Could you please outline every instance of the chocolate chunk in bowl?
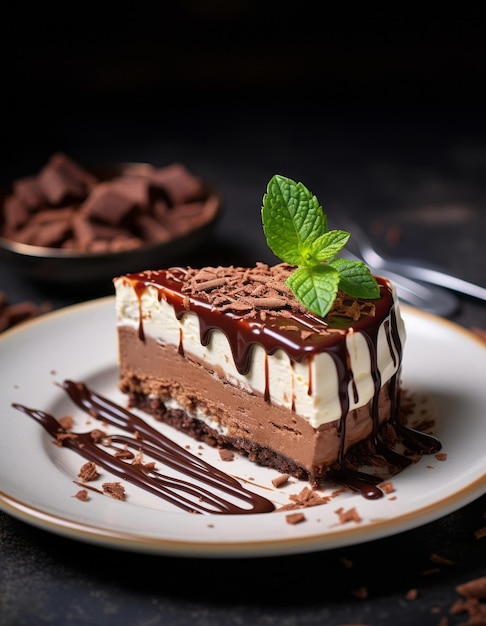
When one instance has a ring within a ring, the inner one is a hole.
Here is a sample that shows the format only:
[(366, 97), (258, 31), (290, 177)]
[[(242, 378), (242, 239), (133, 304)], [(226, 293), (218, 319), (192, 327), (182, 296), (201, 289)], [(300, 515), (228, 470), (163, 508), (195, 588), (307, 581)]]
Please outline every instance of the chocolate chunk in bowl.
[(15, 180), (2, 193), (0, 199), (0, 255), (29, 277), (47, 283), (73, 286), (111, 280), (114, 275), (129, 271), (139, 271), (163, 263), (170, 263), (206, 242), (222, 209), (222, 198), (217, 190), (178, 161), (160, 168), (144, 163), (119, 163), (87, 169), (60, 151), (52, 155), (39, 172)]

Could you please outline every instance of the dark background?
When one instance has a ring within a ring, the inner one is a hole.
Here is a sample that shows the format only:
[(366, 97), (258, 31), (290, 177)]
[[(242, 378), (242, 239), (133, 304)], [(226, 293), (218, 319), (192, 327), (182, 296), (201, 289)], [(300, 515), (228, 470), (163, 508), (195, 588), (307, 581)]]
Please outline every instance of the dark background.
[(0, 123), (0, 185), (39, 169), (54, 151), (62, 150), (85, 165), (122, 161), (147, 161), (159, 166), (180, 160), (222, 189), (227, 210), (217, 229), (217, 245), (205, 249), (203, 261), (243, 263), (273, 260), (263, 237), (260, 220), (261, 199), (272, 174), (279, 173), (301, 181), (316, 194), (331, 219), (345, 210), (376, 234), (383, 251), (431, 259), (467, 279), (484, 284), (484, 271), (475, 251), (485, 234), (481, 224), (485, 203), (484, 173), (486, 163), (484, 10), (479, 6), (377, 8), (333, 2), (258, 2), (254, 0), (183, 2), (102, 3), (50, 8), (41, 2), (4, 6), (1, 27), (1, 64), (3, 113)]
[[(55, 150), (63, 150), (85, 165), (115, 161), (149, 161), (160, 166), (178, 159), (222, 188), (232, 213), (220, 223), (221, 240), (231, 241), (245, 224), (254, 236), (234, 241), (233, 254), (266, 261), (267, 252), (259, 221), (260, 202), (268, 181), (277, 172), (303, 182), (315, 193), (329, 214), (342, 208), (365, 219), (372, 213), (381, 220), (392, 212), (402, 231), (408, 228), (416, 256), (432, 256), (455, 272), (462, 271), (454, 257), (468, 254), (468, 237), (477, 235), (477, 214), (484, 206), (483, 174), (486, 162), (484, 10), (480, 7), (379, 8), (333, 2), (258, 2), (254, 0), (183, 2), (100, 3), (50, 8), (43, 3), (11, 4), (3, 8), (1, 64), (3, 113), (0, 124), (0, 184), (38, 170)], [(435, 228), (447, 237), (447, 244), (434, 245)], [(471, 257), (469, 280), (482, 280)]]
[[(136, 138), (182, 137), (209, 144), (224, 122), (226, 130), (250, 129), (267, 112), (268, 135), (271, 139), (277, 125), (303, 139), (305, 149), (314, 152), (316, 161), (327, 148), (319, 131), (336, 129), (358, 143), (364, 129), (381, 139), (387, 124), (401, 123), (414, 140), (414, 125), (426, 114), (433, 134), (436, 124), (445, 124), (444, 131), (482, 133), (485, 73), (484, 12), (479, 6), (429, 8), (425, 10), (378, 8), (334, 2), (258, 2), (254, 0), (183, 2), (151, 2), (48, 7), (43, 3), (20, 3), (2, 8), (2, 99), (6, 108), (1, 125), (4, 177), (43, 161), (52, 149), (76, 150), (84, 153), (100, 151), (110, 141), (113, 152)], [(259, 138), (265, 144), (266, 127), (258, 127)], [(231, 152), (236, 147), (228, 141), (219, 149)], [(312, 142), (311, 123), (317, 136)]]

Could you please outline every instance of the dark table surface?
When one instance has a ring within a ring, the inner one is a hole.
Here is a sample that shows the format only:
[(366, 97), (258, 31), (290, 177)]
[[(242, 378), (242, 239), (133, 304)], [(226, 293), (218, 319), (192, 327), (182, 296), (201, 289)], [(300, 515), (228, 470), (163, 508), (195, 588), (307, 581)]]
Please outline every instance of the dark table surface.
[[(9, 159), (2, 157), (1, 184), (40, 168), (54, 150), (63, 150), (82, 163), (121, 161), (145, 161), (160, 165), (180, 160), (222, 189), (226, 208), (210, 242), (187, 256), (190, 263), (251, 263), (257, 260), (272, 261), (259, 224), (261, 200), (269, 178), (277, 172), (303, 182), (317, 195), (330, 219), (344, 209), (370, 231), (385, 252), (425, 258), (486, 287), (486, 182), (486, 136), (482, 108), (466, 103), (388, 103), (373, 101), (305, 105), (267, 100), (195, 108), (183, 105), (161, 117), (156, 108), (56, 114), (54, 125), (14, 141), (12, 128)], [(74, 541), (34, 527), (0, 512), (0, 624), (8, 625), (36, 624), (118, 626), (179, 625), (318, 625), (461, 624), (469, 617), (449, 613), (458, 598), (456, 585), (486, 575), (486, 539), (477, 539), (474, 533), (485, 525), (486, 499), (485, 495), (460, 510), (420, 527), (369, 543), (307, 554), (264, 558), (196, 559), (132, 553)], [(111, 288), (73, 293), (32, 283), (4, 261), (0, 263), (0, 287), (12, 301), (50, 302), (55, 309), (111, 292)], [(486, 304), (463, 297), (452, 321), (467, 328), (486, 327)], [(408, 594), (414, 589), (419, 593), (413, 600)]]

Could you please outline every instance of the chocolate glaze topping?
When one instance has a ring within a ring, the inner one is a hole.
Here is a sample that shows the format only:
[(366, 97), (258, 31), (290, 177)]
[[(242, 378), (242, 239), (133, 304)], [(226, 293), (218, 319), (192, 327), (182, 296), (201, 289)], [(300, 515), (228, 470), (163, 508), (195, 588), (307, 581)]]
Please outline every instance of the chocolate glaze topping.
[[(158, 290), (159, 299), (165, 299), (174, 309), (179, 320), (189, 310), (198, 316), (200, 327), (200, 342), (205, 346), (209, 344), (211, 332), (217, 329), (225, 334), (229, 342), (236, 367), (241, 374), (248, 373), (252, 346), (259, 343), (269, 356), (279, 349), (284, 350), (293, 361), (302, 362), (313, 355), (340, 349), (342, 335), (352, 330), (366, 332), (376, 326), (376, 320), (385, 320), (393, 304), (392, 292), (386, 279), (379, 278), (381, 297), (376, 300), (357, 300), (338, 294), (337, 304), (324, 320), (304, 309), (284, 283), (293, 269), (285, 263), (270, 268), (264, 264), (257, 264), (256, 268), (206, 268), (199, 270), (179, 267), (168, 270), (150, 270), (126, 276), (140, 299), (147, 288), (151, 286)], [(212, 280), (198, 280), (201, 271), (205, 279), (212, 269), (216, 278)], [(140, 316), (139, 339), (144, 340), (143, 321)], [(398, 333), (395, 329), (393, 337), (401, 356)], [(250, 289), (259, 296), (247, 294)]]
[[(99, 395), (82, 383), (65, 380), (61, 386), (75, 403), (92, 417), (116, 426), (135, 435), (130, 437), (124, 435), (100, 436), (100, 430), (83, 433), (73, 433), (65, 430), (53, 416), (40, 410), (29, 408), (17, 403), (12, 406), (36, 420), (63, 446), (71, 449), (115, 475), (136, 485), (191, 513), (214, 514), (239, 514), (268, 513), (275, 509), (272, 502), (244, 488), (238, 481), (192, 454), (154, 429), (143, 420), (107, 399)], [(181, 475), (186, 476), (188, 480), (162, 474), (148, 464), (130, 462), (114, 455), (109, 449), (117, 451), (134, 450), (136, 454), (145, 453), (157, 461), (176, 470)], [(231, 501), (220, 496), (221, 491), (231, 497)], [(197, 485), (194, 480), (204, 483), (208, 488)], [(241, 502), (243, 507), (234, 503)]]

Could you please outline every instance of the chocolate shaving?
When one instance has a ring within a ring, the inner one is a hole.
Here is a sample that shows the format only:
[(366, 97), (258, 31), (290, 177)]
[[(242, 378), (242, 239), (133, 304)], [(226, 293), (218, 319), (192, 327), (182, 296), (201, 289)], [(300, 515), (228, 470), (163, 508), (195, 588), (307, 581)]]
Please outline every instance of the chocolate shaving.
[(79, 500), (85, 502), (89, 500), (88, 492), (86, 489), (82, 489), (77, 492), (74, 497)]
[(467, 598), (474, 598), (478, 600), (486, 599), (486, 575), (466, 582), (459, 585), (455, 588), (458, 593), (463, 596)]
[(233, 451), (225, 448), (220, 448), (219, 451), (219, 455), (222, 461), (226, 462), (230, 462), (234, 460), (235, 455)]
[(112, 482), (108, 483), (103, 483), (102, 487), (104, 493), (111, 496), (116, 499), (121, 500), (125, 500), (125, 488), (118, 482)]
[(27, 321), (45, 313), (52, 309), (52, 305), (48, 302), (38, 305), (29, 301), (25, 301), (13, 304), (10, 303), (5, 292), (0, 291), (0, 332), (6, 330), (19, 324)]
[(300, 493), (288, 495), (290, 501), (288, 504), (284, 505), (278, 509), (279, 511), (297, 509), (302, 508), (306, 508), (328, 503), (332, 499), (328, 496), (323, 496), (309, 487), (304, 487)]
[(190, 172), (183, 164), (177, 163), (161, 168), (125, 165), (119, 167), (119, 172), (106, 180), (97, 177), (62, 152), (53, 154), (38, 174), (13, 181), (0, 207), (0, 235), (11, 241), (29, 245), (70, 250), (82, 252), (103, 253), (128, 250), (155, 243), (164, 243), (204, 226), (216, 217), (220, 206), (220, 198), (204, 181)]
[[(259, 262), (254, 267), (246, 268), (231, 266), (205, 267), (201, 269), (188, 268), (182, 288), (182, 293), (186, 296), (197, 295), (205, 299), (213, 309), (223, 312), (229, 311), (249, 319), (259, 318), (264, 321), (268, 315), (288, 316), (292, 313), (305, 313), (306, 309), (295, 297), (285, 282), (295, 268), (285, 263), (272, 266)], [(375, 308), (371, 301), (352, 298), (342, 292), (338, 292), (335, 302), (327, 317), (331, 319), (337, 316), (349, 318), (355, 321), (364, 315), (374, 315)], [(308, 338), (312, 335), (312, 331), (305, 331)], [(291, 323), (287, 330), (292, 330)]]
[(58, 420), (62, 427), (66, 430), (70, 430), (73, 428), (74, 424), (74, 419), (72, 415), (67, 415), (60, 417)]
[(291, 525), (295, 525), (305, 521), (306, 519), (305, 515), (303, 513), (299, 512), (298, 513), (294, 513), (286, 515), (286, 522)]
[(362, 521), (355, 507), (352, 508), (345, 511), (342, 507), (334, 512), (339, 516), (339, 522), (342, 524), (352, 521), (356, 522), (360, 522)]
[(486, 537), (486, 527), (483, 527), (475, 531), (474, 536), (475, 534), (476, 539), (478, 539), (478, 540), (483, 538)]
[(386, 494), (390, 494), (394, 492), (395, 488), (392, 482), (390, 481), (386, 481), (381, 483), (380, 482), (379, 488)]
[(78, 478), (84, 483), (89, 481), (94, 480), (99, 477), (95, 462), (89, 461), (82, 466), (78, 474)]
[(408, 601), (415, 601), (418, 597), (418, 590), (415, 588), (411, 588), (413, 589), (408, 590), (405, 596)]
[(277, 488), (278, 488), (284, 485), (288, 482), (289, 478), (289, 474), (282, 474), (271, 480), (272, 481), (272, 485)]
[[(468, 622), (462, 622), (462, 626), (483, 626), (486, 622), (486, 604), (482, 603), (476, 598), (467, 598), (464, 600), (459, 600), (454, 603), (449, 612), (453, 615), (468, 614)], [(446, 622), (444, 626), (448, 626)]]
[(441, 556), (435, 553), (434, 553), (429, 556), (431, 562), (438, 564), (451, 566), (453, 563), (451, 560)]

